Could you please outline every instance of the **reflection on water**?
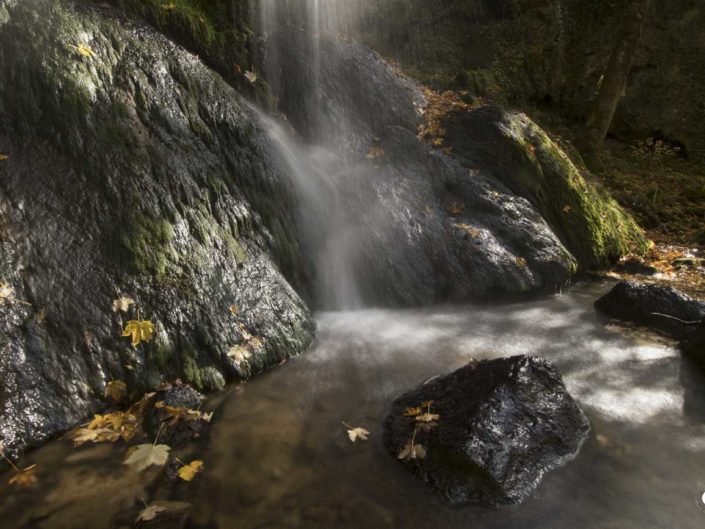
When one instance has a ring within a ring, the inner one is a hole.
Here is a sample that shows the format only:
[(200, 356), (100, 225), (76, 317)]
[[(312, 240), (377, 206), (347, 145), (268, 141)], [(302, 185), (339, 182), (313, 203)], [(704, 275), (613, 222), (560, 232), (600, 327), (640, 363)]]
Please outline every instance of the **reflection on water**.
[[(206, 473), (188, 489), (153, 487), (142, 492), (145, 498), (168, 497), (194, 502), (189, 528), (433, 528), (454, 529), (503, 528), (702, 529), (705, 525), (705, 510), (700, 502), (705, 486), (705, 379), (683, 360), (670, 342), (647, 333), (615, 328), (593, 312), (591, 303), (607, 286), (591, 284), (578, 286), (560, 297), (496, 307), (453, 307), (403, 311), (381, 310), (320, 314), (318, 340), (308, 353), (234, 391), (228, 397), (204, 454)], [(500, 508), (448, 508), (406, 472), (381, 447), (380, 425), (393, 398), (421, 381), (455, 369), (472, 358), (488, 358), (523, 353), (546, 356), (557, 364), (571, 393), (578, 399), (592, 422), (593, 431), (576, 461), (548, 475), (532, 497), (519, 507)], [(1, 527), (120, 527), (131, 520), (138, 505), (125, 512), (122, 497), (112, 498), (117, 491), (142, 486), (119, 468), (119, 448), (97, 447), (75, 450), (61, 443), (52, 443), (27, 458), (53, 470), (38, 494), (14, 496), (2, 485)], [(341, 420), (373, 431), (370, 442), (349, 444)]]

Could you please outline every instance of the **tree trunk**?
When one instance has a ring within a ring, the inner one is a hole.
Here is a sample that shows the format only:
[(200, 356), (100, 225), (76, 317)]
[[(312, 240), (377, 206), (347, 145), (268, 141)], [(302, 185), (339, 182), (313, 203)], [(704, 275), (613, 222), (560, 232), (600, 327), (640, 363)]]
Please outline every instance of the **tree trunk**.
[(650, 0), (632, 0), (626, 12), (625, 23), (612, 52), (600, 86), (598, 94), (592, 103), (587, 119), (582, 148), (588, 165), (599, 168), (601, 150), (615, 114), (617, 107), (626, 87), (627, 82), (640, 41), (647, 12), (650, 4)]

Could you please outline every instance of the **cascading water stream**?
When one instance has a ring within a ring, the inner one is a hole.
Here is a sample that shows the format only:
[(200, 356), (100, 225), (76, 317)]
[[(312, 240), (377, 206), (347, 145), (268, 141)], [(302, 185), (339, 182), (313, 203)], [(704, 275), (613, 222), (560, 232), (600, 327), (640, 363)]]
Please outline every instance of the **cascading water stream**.
[[(299, 24), (299, 29), (307, 35), (306, 47), (311, 71), (309, 102), (307, 109), (309, 116), (308, 144), (298, 141), (292, 130), (287, 130), (280, 121), (253, 107), (255, 113), (266, 130), (282, 161), (284, 168), (298, 194), (301, 204), (299, 214), (303, 237), (313, 257), (315, 282), (313, 286), (317, 306), (329, 309), (355, 309), (363, 305), (357, 283), (354, 267), (355, 236), (345, 215), (345, 208), (338, 184), (340, 179), (356, 171), (345, 162), (346, 154), (332, 152), (326, 139), (326, 117), (319, 102), (323, 91), (321, 62), (322, 58), (321, 35), (336, 35), (341, 26), (337, 1), (305, 0), (303, 8), (293, 11), (304, 16), (299, 20), (286, 19), (292, 11), (291, 6), (278, 0), (259, 0), (256, 7), (262, 45), (259, 65), (275, 97), (283, 90), (282, 65), (281, 44), (278, 40), (281, 24)], [(339, 129), (348, 130), (348, 125), (338, 123)]]

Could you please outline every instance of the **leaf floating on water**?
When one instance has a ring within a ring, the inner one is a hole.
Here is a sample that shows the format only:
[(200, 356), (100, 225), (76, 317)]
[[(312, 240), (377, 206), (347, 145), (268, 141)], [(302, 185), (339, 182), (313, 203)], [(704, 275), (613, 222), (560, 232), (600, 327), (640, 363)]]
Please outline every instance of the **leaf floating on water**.
[(5, 161), (9, 159), (9, 156), (5, 154), (0, 154), (0, 161)]
[(130, 320), (127, 324), (122, 334), (123, 337), (131, 337), (132, 345), (134, 348), (142, 342), (150, 342), (155, 326), (150, 320)]
[(153, 465), (160, 466), (166, 465), (171, 447), (163, 444), (155, 445), (148, 443), (138, 445), (131, 450), (123, 463), (132, 467), (139, 472)]
[(181, 479), (185, 481), (191, 481), (195, 478), (198, 473), (202, 471), (204, 464), (202, 460), (195, 460), (188, 464), (189, 465), (184, 465), (178, 470), (178, 474)]
[(257, 82), (258, 77), (256, 73), (248, 70), (249, 71), (246, 71), (244, 75), (249, 82), (253, 84)]
[(143, 521), (150, 521), (155, 519), (158, 515), (158, 514), (167, 510), (165, 507), (153, 504), (151, 504), (141, 511), (136, 519), (136, 522)]
[(168, 2), (170, 3), (165, 3), (161, 5), (161, 8), (166, 11), (171, 11), (175, 9), (177, 7), (175, 3), (173, 2)]
[(370, 432), (363, 428), (359, 427), (349, 428), (347, 432), (349, 438), (351, 442), (355, 443), (357, 439), (365, 441), (369, 438)]
[(20, 488), (30, 488), (34, 486), (38, 483), (38, 478), (36, 474), (37, 470), (37, 464), (28, 467), (18, 472), (12, 477), (8, 480), (8, 484), (16, 486)]
[(572, 209), (570, 205), (566, 205), (562, 210), (563, 213), (567, 214), (571, 212), (571, 208)]
[(106, 384), (104, 395), (106, 398), (110, 397), (113, 401), (117, 403), (123, 401), (127, 395), (127, 384), (120, 380), (114, 380), (116, 381), (111, 381)]
[(78, 45), (68, 45), (73, 49), (82, 56), (90, 59), (94, 58), (95, 55), (93, 51), (90, 47), (83, 43), (79, 43)]
[(128, 312), (130, 306), (135, 303), (133, 299), (128, 297), (121, 297), (112, 301), (112, 308), (113, 312)]
[(420, 444), (413, 444), (409, 441), (402, 450), (397, 456), (398, 459), (403, 460), (420, 460), (425, 458), (427, 454), (425, 448)]

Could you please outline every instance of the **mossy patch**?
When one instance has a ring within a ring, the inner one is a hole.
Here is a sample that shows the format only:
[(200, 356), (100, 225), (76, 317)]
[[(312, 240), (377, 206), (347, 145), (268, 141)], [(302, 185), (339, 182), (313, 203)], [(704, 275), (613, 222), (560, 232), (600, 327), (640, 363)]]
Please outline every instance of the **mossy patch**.
[(138, 213), (132, 215), (130, 220), (123, 229), (120, 239), (121, 244), (134, 270), (139, 273), (148, 273), (154, 275), (158, 278), (166, 274), (168, 264), (174, 253), (172, 242), (174, 238), (174, 231), (172, 225), (164, 218), (153, 219)]

